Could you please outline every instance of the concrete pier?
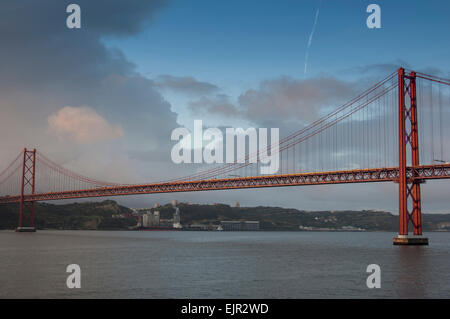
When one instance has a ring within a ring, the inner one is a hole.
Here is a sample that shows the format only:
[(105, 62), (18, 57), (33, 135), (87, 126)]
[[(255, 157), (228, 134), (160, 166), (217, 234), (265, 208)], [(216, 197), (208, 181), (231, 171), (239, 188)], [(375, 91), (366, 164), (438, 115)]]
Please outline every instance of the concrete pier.
[(393, 238), (393, 245), (429, 245), (428, 238), (420, 236), (417, 236), (399, 235)]
[(15, 231), (18, 232), (36, 232), (36, 228), (34, 227), (17, 227)]

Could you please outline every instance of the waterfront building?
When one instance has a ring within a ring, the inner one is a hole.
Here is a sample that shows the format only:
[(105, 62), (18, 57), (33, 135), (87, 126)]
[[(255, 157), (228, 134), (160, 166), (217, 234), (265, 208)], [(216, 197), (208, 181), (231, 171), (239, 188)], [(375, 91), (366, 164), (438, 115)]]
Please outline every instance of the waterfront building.
[(259, 221), (221, 221), (221, 226), (224, 231), (256, 231), (260, 229), (259, 226)]

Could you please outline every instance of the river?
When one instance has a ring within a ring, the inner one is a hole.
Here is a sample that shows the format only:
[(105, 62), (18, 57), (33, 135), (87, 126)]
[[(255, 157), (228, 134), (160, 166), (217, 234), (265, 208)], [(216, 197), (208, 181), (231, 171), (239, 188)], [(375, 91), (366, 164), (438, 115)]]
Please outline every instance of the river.
[[(163, 231), (135, 232), (131, 231), (39, 231), (35, 233), (16, 233), (12, 231), (0, 231), (0, 298), (450, 298), (450, 233), (428, 233), (430, 246), (400, 247), (392, 245), (393, 233), (383, 232), (187, 232)], [(81, 271), (81, 289), (69, 289), (66, 285), (67, 274), (66, 267), (70, 264), (79, 264)], [(381, 269), (381, 288), (367, 289), (366, 280), (369, 275), (366, 271), (368, 264), (378, 264)]]

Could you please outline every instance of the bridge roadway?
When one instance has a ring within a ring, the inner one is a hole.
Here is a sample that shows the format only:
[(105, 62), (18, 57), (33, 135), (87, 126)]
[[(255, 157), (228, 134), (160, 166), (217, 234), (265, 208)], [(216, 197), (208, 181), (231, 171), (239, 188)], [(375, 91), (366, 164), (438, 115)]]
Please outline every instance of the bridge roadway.
[[(238, 189), (270, 187), (297, 186), (329, 184), (363, 183), (374, 182), (396, 182), (398, 179), (398, 167), (391, 167), (389, 168), (378, 168), (322, 172), (287, 174), (219, 179), (214, 179), (172, 182), (167, 182), (136, 185), (129, 185), (65, 191), (24, 195), (24, 201), (46, 201), (66, 199), (131, 195), (160, 193), (185, 192), (215, 190)], [(450, 163), (445, 164), (423, 165), (407, 168), (407, 176), (408, 180), (417, 179), (421, 180), (438, 179), (450, 179)], [(12, 203), (20, 201), (20, 196), (14, 196), (0, 197), (0, 204), (5, 203)]]

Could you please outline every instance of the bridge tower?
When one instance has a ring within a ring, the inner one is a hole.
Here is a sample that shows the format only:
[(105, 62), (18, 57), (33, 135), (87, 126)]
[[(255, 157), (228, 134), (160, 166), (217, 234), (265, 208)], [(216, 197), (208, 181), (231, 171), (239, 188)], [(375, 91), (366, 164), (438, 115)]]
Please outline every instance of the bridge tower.
[[(401, 67), (398, 71), (398, 89), (399, 135), (399, 178), (398, 182), (399, 186), (399, 231), (398, 236), (394, 237), (393, 245), (428, 245), (428, 239), (422, 236), (421, 200), (420, 185), (424, 180), (417, 178), (414, 168), (419, 166), (419, 151), (418, 130), (417, 107), (416, 82), (416, 73), (411, 71), (408, 75)], [(413, 236), (408, 236), (408, 226), (411, 221), (413, 232)], [(407, 175), (407, 168), (409, 162), (412, 168), (412, 174)]]
[(18, 232), (35, 232), (36, 230), (34, 226), (34, 201), (29, 202), (25, 200), (24, 196), (28, 193), (33, 194), (35, 193), (35, 180), (36, 158), (36, 149), (28, 150), (25, 148), (23, 151), (22, 176), (21, 187), (21, 192), (19, 206), (19, 219), (18, 228), (15, 230)]

